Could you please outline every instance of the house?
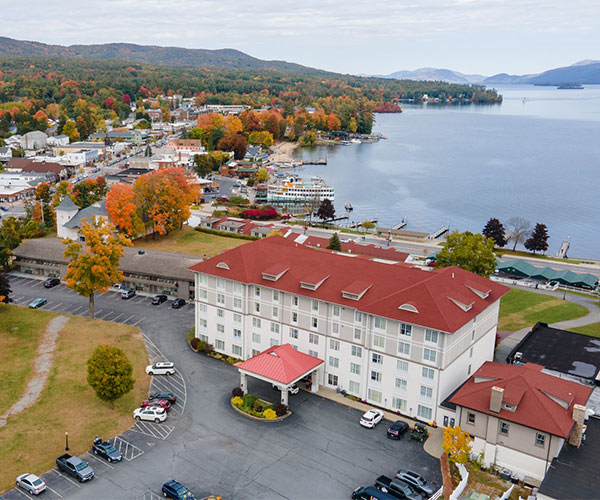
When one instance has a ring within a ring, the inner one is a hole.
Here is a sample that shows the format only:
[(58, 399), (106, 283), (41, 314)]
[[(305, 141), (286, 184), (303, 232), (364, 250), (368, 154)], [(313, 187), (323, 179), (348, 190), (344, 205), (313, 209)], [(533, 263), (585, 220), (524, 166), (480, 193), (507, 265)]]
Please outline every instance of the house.
[(15, 134), (5, 139), (5, 141), (6, 145), (14, 149), (15, 148), (21, 148), (21, 142), (22, 136), (18, 134)]
[(0, 199), (3, 201), (11, 202), (28, 197), (32, 195), (37, 185), (43, 182), (54, 182), (54, 177), (52, 174), (36, 172), (11, 172), (7, 171), (0, 173)]
[[(485, 362), (493, 358), (500, 297), (509, 289), (456, 267), (424, 270), (401, 263), (373, 260), (309, 248), (277, 235), (237, 247), (191, 267), (195, 273), (196, 303), (196, 336), (212, 344), (218, 352), (246, 360), (274, 345), (289, 343), (299, 350), (325, 361), (325, 368), (318, 383), (332, 389), (341, 389), (372, 404), (429, 422), (440, 421), (448, 413), (438, 405)], [(229, 226), (233, 233), (240, 226)]]
[(68, 166), (53, 162), (42, 161), (38, 162), (31, 158), (12, 158), (6, 165), (5, 169), (9, 172), (38, 173), (48, 174), (54, 177), (51, 181), (58, 182), (59, 180), (68, 178), (71, 174), (71, 170)]
[(201, 153), (205, 151), (205, 149), (202, 145), (202, 141), (198, 139), (182, 139), (174, 138), (167, 143), (166, 147), (178, 151), (182, 150), (192, 152), (199, 152)]
[(490, 362), (486, 362), (449, 400), (457, 406), (457, 424), (473, 437), (472, 454), (481, 456), (484, 464), (505, 467), (526, 479), (529, 484), (535, 484), (543, 479), (553, 459), (558, 456), (566, 442), (574, 446), (581, 445), (586, 415), (586, 405), (593, 389), (573, 381), (558, 378), (543, 372), (543, 366), (530, 363), (519, 366)]
[(32, 131), (23, 135), (21, 139), (21, 148), (28, 150), (34, 150), (46, 148), (48, 136), (44, 132), (38, 131)]
[(10, 147), (6, 146), (7, 147), (0, 147), (0, 162), (4, 163), (9, 161), (12, 157), (12, 150)]
[(219, 231), (234, 233), (238, 234), (242, 234), (242, 229), (246, 222), (237, 221), (230, 219), (226, 219), (216, 224), (215, 229)]
[(58, 238), (66, 238), (76, 240), (82, 238), (78, 232), (81, 226), (81, 222), (85, 219), (90, 221), (99, 219), (104, 219), (108, 220), (108, 213), (103, 202), (97, 202), (88, 207), (81, 209), (75, 204), (69, 196), (66, 196), (55, 209), (56, 215), (57, 234)]
[(55, 147), (65, 146), (69, 145), (69, 137), (65, 135), (57, 135), (59, 136), (48, 137), (47, 141), (47, 145), (50, 146), (57, 146)]
[(226, 217), (217, 217), (205, 216), (201, 216), (199, 226), (203, 228), (212, 229), (216, 229), (216, 225), (223, 221), (227, 219)]

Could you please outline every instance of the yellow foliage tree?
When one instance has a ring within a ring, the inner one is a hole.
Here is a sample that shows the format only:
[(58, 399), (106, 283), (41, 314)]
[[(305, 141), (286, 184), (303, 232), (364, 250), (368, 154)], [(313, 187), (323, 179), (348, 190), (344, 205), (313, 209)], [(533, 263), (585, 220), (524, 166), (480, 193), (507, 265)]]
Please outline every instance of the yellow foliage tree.
[(267, 235), (267, 237), (276, 236), (282, 236), (283, 238), (284, 234), (282, 232), (277, 229), (272, 229)]
[(458, 425), (457, 427), (444, 427), (442, 448), (444, 452), (448, 454), (450, 460), (456, 463), (467, 463), (472, 446), (471, 441), (471, 436), (466, 432), (461, 429)]

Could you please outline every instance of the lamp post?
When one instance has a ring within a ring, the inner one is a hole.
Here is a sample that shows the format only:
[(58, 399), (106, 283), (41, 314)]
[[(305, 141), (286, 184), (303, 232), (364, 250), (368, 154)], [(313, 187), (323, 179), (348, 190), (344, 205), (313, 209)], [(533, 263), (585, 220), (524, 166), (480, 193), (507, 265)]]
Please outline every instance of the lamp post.
[(68, 432), (65, 432), (65, 451), (69, 451), (68, 440)]

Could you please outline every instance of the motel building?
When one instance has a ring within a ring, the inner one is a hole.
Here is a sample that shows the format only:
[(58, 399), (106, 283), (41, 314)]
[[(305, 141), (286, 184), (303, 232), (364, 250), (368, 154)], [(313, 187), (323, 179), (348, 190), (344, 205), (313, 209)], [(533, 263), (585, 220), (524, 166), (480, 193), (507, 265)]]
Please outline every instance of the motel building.
[(508, 291), (507, 287), (456, 267), (426, 270), (406, 264), (305, 247), (279, 236), (273, 236), (229, 250), (192, 266), (195, 277), (195, 336), (213, 345), (216, 351), (226, 355), (248, 360), (273, 347), (288, 344), (298, 351), (320, 360), (311, 372), (311, 390), (317, 392), (321, 386), (346, 392), (370, 403), (427, 422), (434, 421), (441, 425), (455, 425), (456, 412), (439, 405), (486, 362), (493, 360), (500, 298)]

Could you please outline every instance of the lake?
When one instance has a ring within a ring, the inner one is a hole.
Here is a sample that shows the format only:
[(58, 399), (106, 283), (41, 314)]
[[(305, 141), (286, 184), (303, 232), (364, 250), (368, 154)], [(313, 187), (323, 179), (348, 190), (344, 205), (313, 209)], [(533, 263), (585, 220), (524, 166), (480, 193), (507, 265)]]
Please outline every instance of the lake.
[(549, 254), (556, 254), (562, 241), (569, 238), (571, 242), (570, 257), (600, 258), (600, 86), (588, 86), (583, 90), (559, 90), (554, 87), (537, 87), (529, 85), (496, 86), (505, 100), (501, 105), (475, 106), (403, 105), (403, 114), (377, 114), (374, 130), (388, 138), (377, 143), (302, 149), (295, 152), (297, 158), (328, 157), (328, 166), (305, 166), (300, 174), (304, 176), (320, 175), (335, 188), (337, 214), (343, 214), (346, 201), (353, 204), (350, 220), (360, 221), (377, 217), (380, 226), (391, 227), (406, 218), (409, 230), (432, 232), (446, 223), (453, 229), (480, 232), (491, 216), (506, 222), (510, 217), (521, 216), (533, 224), (540, 222), (549, 226)]

